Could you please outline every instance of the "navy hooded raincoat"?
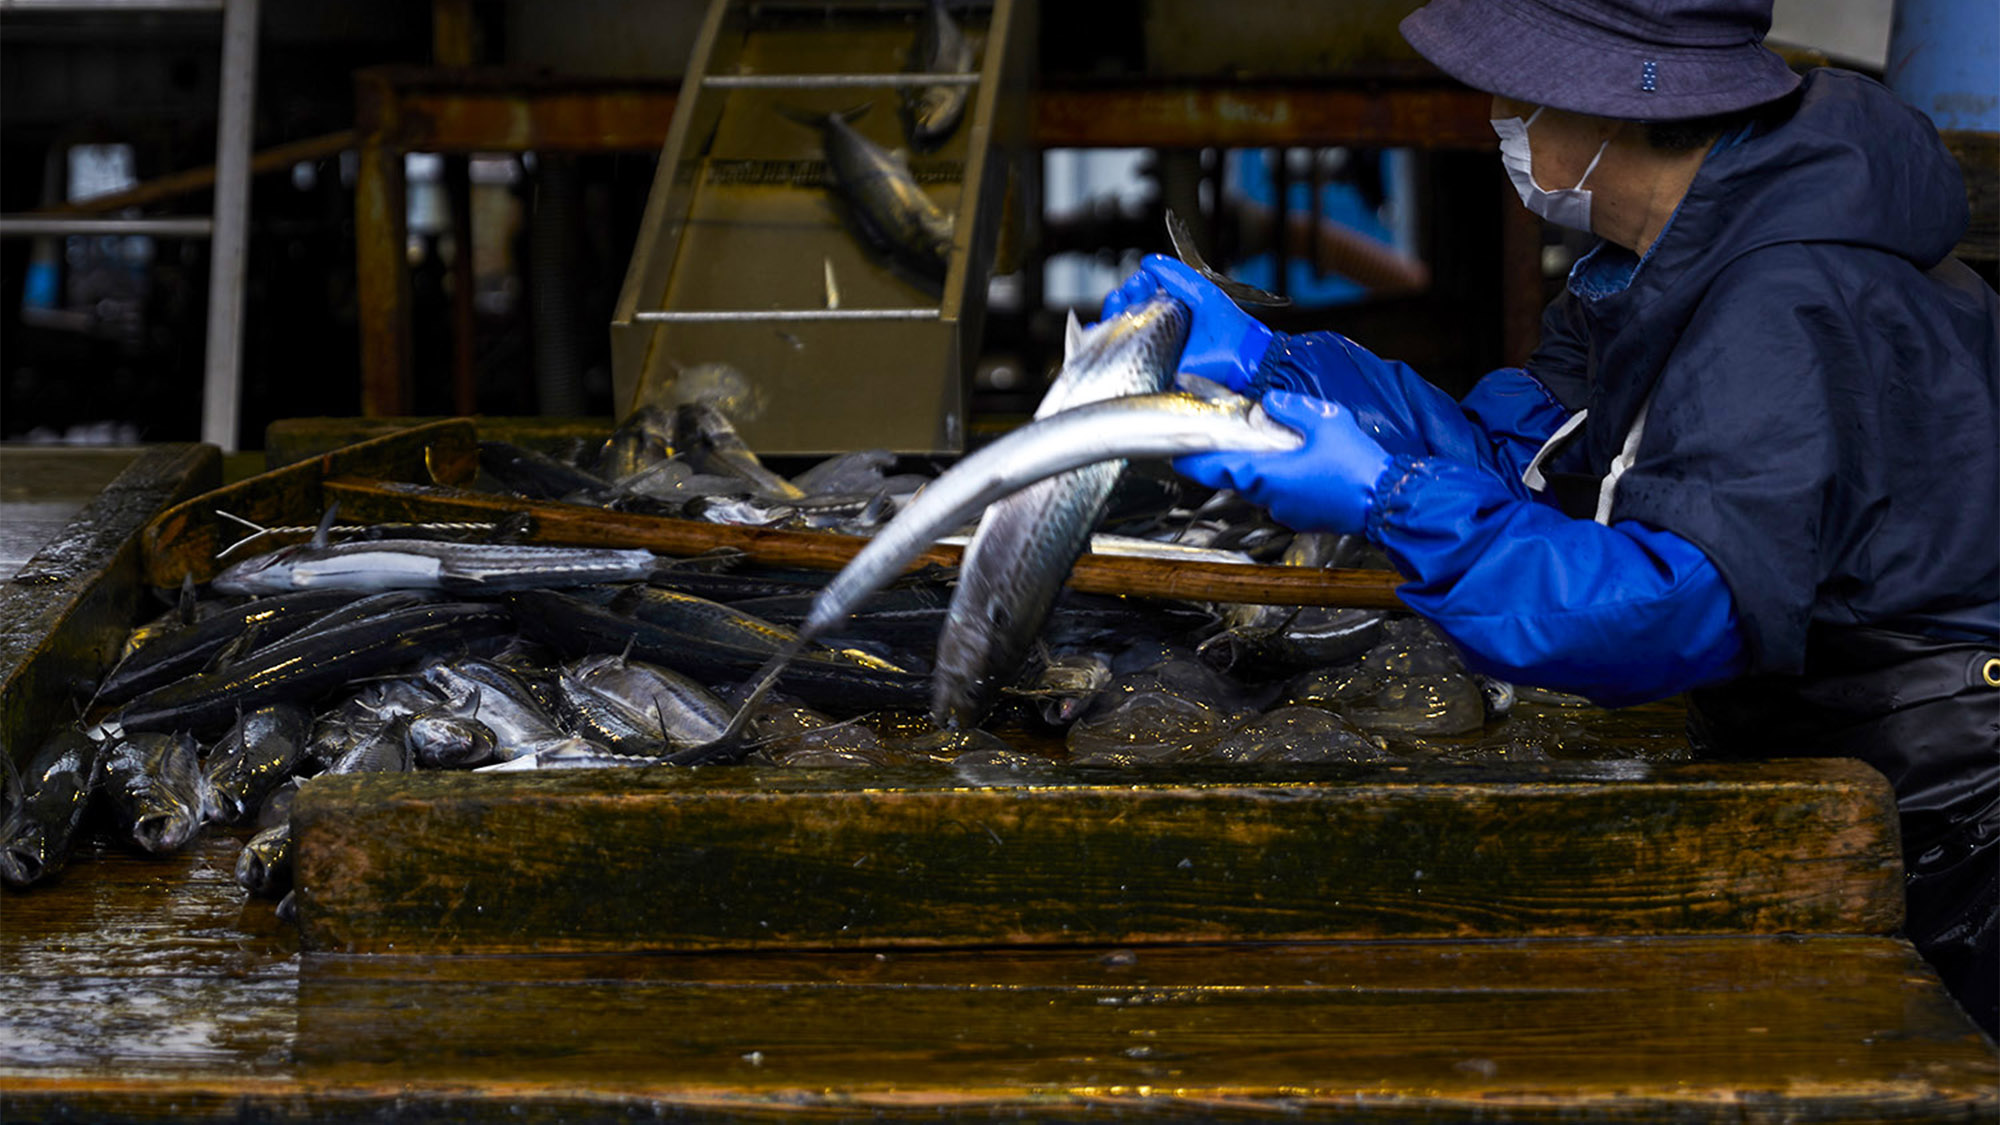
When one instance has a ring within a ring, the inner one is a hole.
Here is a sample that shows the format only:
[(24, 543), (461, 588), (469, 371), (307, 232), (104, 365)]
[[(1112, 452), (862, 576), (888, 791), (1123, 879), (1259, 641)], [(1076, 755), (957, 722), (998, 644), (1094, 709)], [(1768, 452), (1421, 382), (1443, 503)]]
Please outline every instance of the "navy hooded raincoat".
[(1909, 932), (1974, 1017), (1994, 1031), (2000, 862), (2000, 301), (1950, 253), (1969, 220), (1961, 172), (1926, 118), (1867, 77), (1820, 69), (1749, 128), (1717, 143), (1645, 259), (1605, 242), (1580, 261), (1544, 318), (1542, 342), (1526, 368), (1493, 372), (1460, 404), (1333, 333), (1277, 338), (1255, 381), (1347, 403), (1394, 457), (1367, 531), (1412, 579), (1404, 598), (1452, 636), (1482, 671), (1625, 703), (1691, 690), (1691, 735), (1708, 752), (1740, 756), (1855, 755), (1879, 767), (1898, 791), (1909, 883)]

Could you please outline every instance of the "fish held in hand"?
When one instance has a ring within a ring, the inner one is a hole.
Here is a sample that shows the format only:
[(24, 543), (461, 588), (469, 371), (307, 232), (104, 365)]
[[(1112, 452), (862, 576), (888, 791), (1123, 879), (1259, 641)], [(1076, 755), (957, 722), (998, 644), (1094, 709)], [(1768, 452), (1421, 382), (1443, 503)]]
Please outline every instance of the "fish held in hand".
[(1253, 400), (1234, 396), (1224, 399), (1172, 392), (1118, 398), (1065, 410), (1016, 431), (971, 454), (922, 492), (824, 588), (798, 634), (808, 641), (824, 634), (865, 598), (889, 584), (928, 544), (962, 524), (995, 500), (1049, 476), (1102, 461), (1136, 457), (1172, 457), (1188, 453), (1221, 450), (1288, 452), (1300, 447), (1300, 434), (1266, 417)]

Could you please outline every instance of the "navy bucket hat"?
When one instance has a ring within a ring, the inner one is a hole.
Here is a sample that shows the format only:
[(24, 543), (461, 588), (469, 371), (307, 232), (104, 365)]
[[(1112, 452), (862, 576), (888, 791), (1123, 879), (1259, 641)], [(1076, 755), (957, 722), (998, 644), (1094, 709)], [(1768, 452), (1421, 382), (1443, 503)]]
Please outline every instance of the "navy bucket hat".
[(1402, 34), (1415, 49), (1448, 74), (1474, 88), (1524, 102), (1597, 116), (1642, 121), (1686, 119), (1741, 110), (1781, 97), (1799, 86), (1799, 77), (1762, 42), (1770, 24), (1772, 0), (1434, 0), (1401, 21)]

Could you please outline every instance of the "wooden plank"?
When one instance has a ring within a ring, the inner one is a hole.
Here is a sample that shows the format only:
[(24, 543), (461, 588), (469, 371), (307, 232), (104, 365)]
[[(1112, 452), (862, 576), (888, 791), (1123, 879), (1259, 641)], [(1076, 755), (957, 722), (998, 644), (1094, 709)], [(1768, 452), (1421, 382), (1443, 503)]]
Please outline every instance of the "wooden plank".
[[(644, 547), (664, 554), (690, 556), (719, 548), (739, 549), (752, 561), (773, 565), (838, 570), (866, 545), (867, 539), (848, 535), (733, 526), (611, 511), (593, 506), (351, 478), (325, 481), (325, 496), (339, 500), (342, 512), (362, 521), (490, 520), (518, 512), (533, 516), (532, 540), (584, 546)], [(1403, 609), (1395, 590), (1405, 580), (1393, 572), (1174, 561), (1086, 554), (1074, 565), (1066, 584), (1082, 592), (1182, 600)], [(957, 566), (963, 552), (959, 547), (938, 545), (915, 556), (909, 569), (930, 565)]]
[[(320, 520), (326, 502), (320, 482), (328, 476), (358, 473), (389, 479), (461, 483), (471, 480), (477, 471), (477, 430), (470, 419), (448, 419), (411, 428), (335, 450), (315, 459), (269, 471), (186, 500), (164, 512), (146, 526), (140, 537), (144, 554), (143, 581), (162, 588), (177, 588), (185, 575), (204, 583), (231, 560), (216, 561), (219, 553), (249, 532), (217, 515), (221, 510), (265, 526), (313, 526)], [(267, 549), (300, 537), (266, 539)]]
[(1475, 767), (1332, 767), (1105, 775), (1060, 768), (985, 778), (943, 768), (846, 775), (740, 769), (618, 771), (540, 776), (362, 776), (325, 778), (306, 788), (294, 816), (303, 950), (394, 954), (610, 951), (1722, 933), (1888, 933), (1901, 922), (1901, 875), (1892, 797), (1882, 777), (1853, 760), (1816, 760), (1749, 764), (1605, 762)]
[[(412, 416), (381, 418), (335, 417), (305, 417), (274, 420), (266, 429), (264, 440), (266, 467), (274, 469), (323, 454), (360, 441), (373, 439), (407, 428), (439, 422), (445, 418)], [(502, 440), (556, 455), (582, 443), (591, 448), (601, 444), (614, 429), (611, 418), (483, 415), (474, 419), (480, 440)]]
[(240, 1077), (213, 1066), (167, 1072), (2, 1066), (10, 1120), (811, 1120), (1083, 1118), (1452, 1121), (1977, 1121), (1998, 1111), (1996, 1059), (1904, 941), (1875, 937), (1360, 943), (1336, 945), (587, 958), (305, 958), (298, 977), (297, 1032), (290, 1055)]
[(114, 659), (141, 606), (139, 530), (164, 509), (220, 482), (220, 452), (210, 445), (176, 444), (150, 448), (136, 457), (4, 586), (0, 586), (0, 751), (24, 762), (58, 719), (74, 716), (77, 703), (86, 698)]

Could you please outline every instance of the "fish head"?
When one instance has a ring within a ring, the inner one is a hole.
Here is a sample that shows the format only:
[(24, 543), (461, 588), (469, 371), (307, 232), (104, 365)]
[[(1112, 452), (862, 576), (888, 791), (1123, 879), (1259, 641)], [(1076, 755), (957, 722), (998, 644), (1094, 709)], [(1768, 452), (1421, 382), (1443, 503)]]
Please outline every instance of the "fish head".
[(43, 826), (30, 822), (14, 823), (11, 817), (4, 833), (5, 845), (0, 848), (0, 879), (17, 886), (25, 886), (40, 880), (48, 870), (46, 836)]
[(233, 564), (212, 579), (210, 585), (214, 592), (235, 595), (260, 595), (290, 592), (295, 589), (292, 562), (307, 546), (302, 544), (283, 548)]
[(174, 803), (161, 806), (135, 819), (132, 829), (132, 840), (149, 853), (160, 854), (178, 850), (192, 840), (202, 821), (191, 809)]

